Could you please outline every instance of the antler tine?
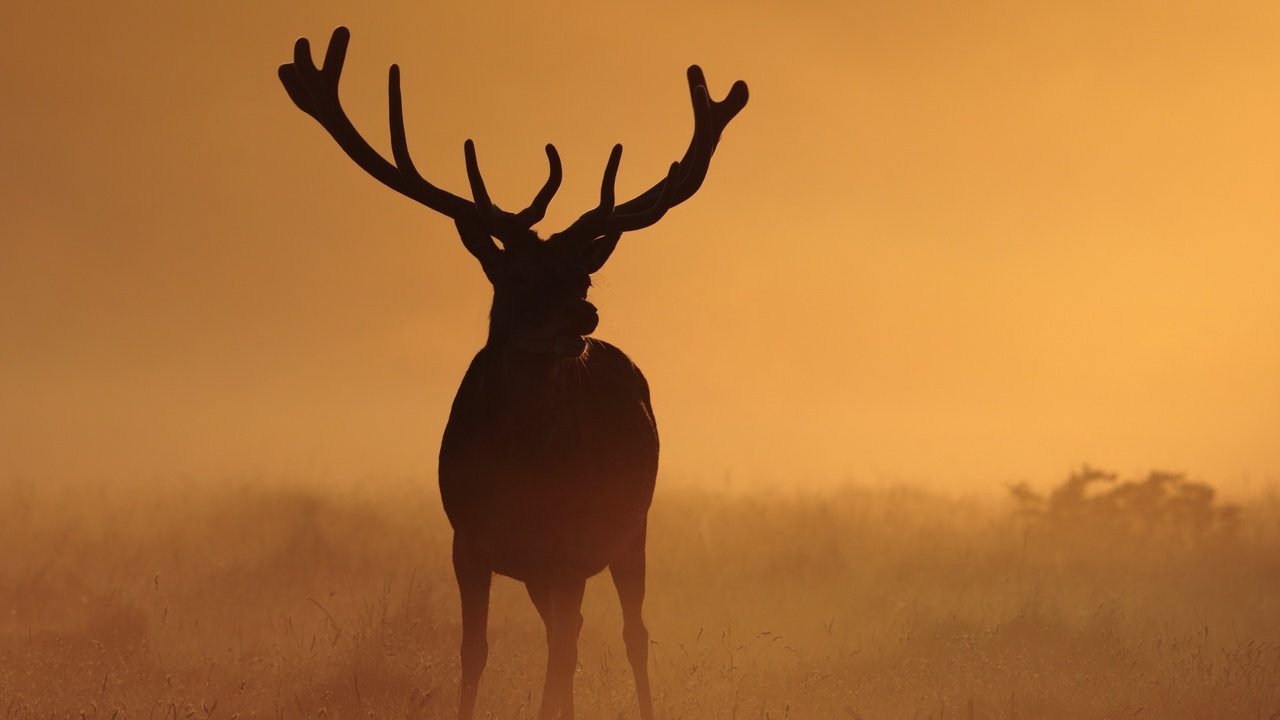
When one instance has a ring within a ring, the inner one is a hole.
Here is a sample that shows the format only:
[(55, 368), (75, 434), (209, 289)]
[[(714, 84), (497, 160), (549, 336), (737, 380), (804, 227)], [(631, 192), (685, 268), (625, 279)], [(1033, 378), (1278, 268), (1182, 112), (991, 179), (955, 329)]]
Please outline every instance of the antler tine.
[[(302, 72), (314, 73), (318, 72), (311, 59), (309, 43), (306, 38), (300, 38), (295, 42), (294, 51), (294, 62), (281, 65), (278, 69), (278, 76), (291, 99), (298, 108), (312, 117), (316, 118), (314, 107), (315, 103), (307, 87), (302, 80)], [(333, 39), (337, 40), (337, 30)]]
[(672, 198), (678, 185), (678, 176), (681, 169), (679, 162), (672, 162), (668, 174), (661, 184), (662, 191), (651, 207), (643, 211), (630, 214), (619, 214), (615, 212), (610, 223), (610, 230), (615, 233), (628, 232), (650, 226), (660, 220), (675, 203)]
[(556, 234), (563, 236), (571, 230), (574, 237), (592, 239), (608, 233), (608, 224), (615, 208), (615, 186), (622, 150), (622, 144), (615, 144), (611, 151), (602, 179), (599, 205), (580, 216), (569, 229)]
[(498, 209), (493, 205), (484, 183), (483, 178), (480, 172), (475, 151), (474, 143), (471, 139), (467, 139), (464, 144), (464, 150), (466, 169), (474, 203), (482, 218), (491, 221), (496, 218)]
[(600, 203), (597, 211), (607, 215), (612, 212), (615, 206), (615, 189), (617, 173), (623, 148), (621, 144), (615, 144), (612, 150), (603, 176), (600, 197)]
[[(583, 215), (568, 228), (556, 234), (563, 237), (591, 240), (603, 235), (640, 229), (656, 222), (671, 208), (692, 196), (701, 186), (724, 128), (745, 106), (749, 97), (747, 86), (743, 81), (736, 81), (722, 101), (711, 100), (703, 72), (696, 64), (688, 69), (687, 76), (694, 113), (694, 129), (690, 144), (681, 160), (673, 164), (665, 178), (635, 198), (615, 206), (610, 202), (611, 210), (605, 213), (599, 207)], [(612, 179), (606, 178), (611, 193)], [(620, 145), (614, 151), (620, 152)]]
[[(350, 31), (343, 26), (338, 26), (332, 35), (326, 53), (322, 71), (336, 88), (339, 79), (345, 62), (345, 58), (350, 39)], [(310, 54), (309, 49), (306, 55), (310, 62)], [(306, 42), (305, 37), (301, 41)]]
[(549, 176), (543, 187), (536, 196), (529, 207), (517, 214), (516, 219), (521, 226), (528, 228), (543, 218), (550, 202), (558, 190), (562, 180), (562, 171), (561, 162), (556, 148), (551, 144), (547, 144), (545, 149), (548, 158), (549, 170)]
[(391, 66), (388, 79), (389, 111), (394, 164), (386, 159), (370, 145), (354, 127), (340, 103), (338, 88), (350, 36), (348, 29), (340, 26), (334, 30), (327, 49), (323, 68), (315, 68), (308, 39), (302, 37), (295, 43), (294, 62), (280, 66), (278, 73), (281, 81), (295, 105), (312, 117), (332, 136), (342, 150), (365, 171), (383, 184), (432, 209), (456, 220), (473, 220), (476, 216), (476, 209), (473, 203), (431, 184), (418, 173), (409, 155), (405, 136), (398, 66)]
[(401, 172), (421, 182), (426, 182), (417, 170), (409, 153), (404, 121), (399, 68), (397, 64), (392, 64), (389, 69), (388, 76), (388, 114), (392, 151), (395, 164)]

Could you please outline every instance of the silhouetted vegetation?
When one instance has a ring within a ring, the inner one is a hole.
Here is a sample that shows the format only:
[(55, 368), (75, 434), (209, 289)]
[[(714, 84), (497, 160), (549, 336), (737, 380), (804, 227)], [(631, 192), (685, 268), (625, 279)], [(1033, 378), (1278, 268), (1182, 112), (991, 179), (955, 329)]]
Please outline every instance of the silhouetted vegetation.
[(1141, 479), (1120, 480), (1118, 474), (1085, 465), (1046, 495), (1037, 492), (1025, 481), (1009, 488), (1019, 515), (1030, 521), (1034, 529), (1056, 538), (1100, 542), (1115, 546), (1158, 544), (1170, 549), (1201, 547), (1208, 543), (1231, 540), (1236, 534), (1240, 521), (1240, 507), (1217, 502), (1215, 489), (1206, 483), (1189, 481), (1183, 474), (1153, 470)]

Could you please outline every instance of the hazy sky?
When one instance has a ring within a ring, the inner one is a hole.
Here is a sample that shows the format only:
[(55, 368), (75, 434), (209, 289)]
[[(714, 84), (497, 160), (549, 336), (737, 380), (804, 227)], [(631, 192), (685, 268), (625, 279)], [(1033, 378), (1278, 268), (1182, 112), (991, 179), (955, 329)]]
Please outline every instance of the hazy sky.
[(220, 475), (434, 476), (436, 451), (454, 387), (485, 334), (489, 286), (446, 220), (370, 180), (286, 97), (274, 74), (300, 34), (320, 49), (337, 23), (352, 28), (342, 96), (355, 122), (376, 146), (386, 149), (386, 65), (401, 64), (410, 143), (419, 167), (441, 186), (466, 194), (461, 142), (473, 136), (494, 199), (522, 207), (545, 178), (544, 142), (558, 144), (567, 177), (541, 229), (554, 232), (591, 205), (611, 143), (625, 143), (618, 193), (645, 190), (684, 149), (692, 126), (683, 69), (701, 63), (718, 97), (739, 77), (750, 82), (752, 102), (726, 132), (703, 190), (652, 228), (626, 236), (592, 292), (604, 318), (598, 334), (627, 350), (651, 379), (669, 483), (746, 478), (778, 483), (891, 479), (992, 486), (1023, 478), (1049, 483), (1083, 461), (1134, 473), (1157, 466), (1220, 482), (1280, 480), (1280, 5), (1273, 2), (864, 2), (588, 4), (390, 3), (347, 8), (338, 3), (17, 3), (7, 5), (0, 82), (0, 474), (37, 476)]

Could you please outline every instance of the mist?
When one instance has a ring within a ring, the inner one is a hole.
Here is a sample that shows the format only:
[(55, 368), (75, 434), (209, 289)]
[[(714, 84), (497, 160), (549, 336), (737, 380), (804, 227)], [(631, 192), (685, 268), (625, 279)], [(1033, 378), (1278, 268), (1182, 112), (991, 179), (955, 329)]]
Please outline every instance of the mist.
[(475, 137), (493, 197), (512, 206), (533, 194), (544, 174), (543, 143), (558, 144), (567, 178), (540, 230), (556, 231), (590, 206), (611, 143), (625, 143), (619, 193), (647, 188), (682, 151), (691, 125), (682, 71), (699, 62), (717, 95), (740, 77), (751, 82), (753, 105), (729, 131), (703, 190), (653, 228), (626, 237), (591, 294), (604, 319), (597, 334), (624, 348), (649, 375), (664, 441), (663, 471), (688, 483), (913, 482), (973, 490), (1029, 478), (1046, 483), (1087, 461), (1135, 471), (1160, 466), (1239, 486), (1271, 482), (1280, 474), (1280, 325), (1280, 249), (1273, 198), (1280, 166), (1280, 103), (1267, 80), (1279, 67), (1276, 9), (1264, 3), (1052, 6), (870, 4), (632, 9), (463, 7), (356, 10), (323, 4), (306, 7), (79, 8), (74, 14), (22, 4), (0, 70), (8, 108), (0, 122), (5, 165), (0, 196), (0, 473), (31, 477), (430, 476), (452, 390), (485, 334), (489, 286), (446, 220), (372, 182), (287, 100), (274, 75), (298, 35), (322, 37), (339, 22), (354, 29), (342, 96), (359, 128), (385, 150), (385, 66), (401, 64), (411, 146), (430, 179), (463, 192), (462, 139)]

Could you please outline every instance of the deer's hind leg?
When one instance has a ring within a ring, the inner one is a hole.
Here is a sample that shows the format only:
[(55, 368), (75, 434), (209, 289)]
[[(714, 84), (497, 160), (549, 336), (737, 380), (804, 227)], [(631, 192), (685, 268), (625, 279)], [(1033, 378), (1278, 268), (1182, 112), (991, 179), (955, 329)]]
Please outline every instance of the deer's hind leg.
[(472, 553), (455, 532), (453, 544), (453, 563), (461, 598), (462, 614), (461, 677), (457, 718), (461, 720), (469, 720), (473, 717), (479, 681), (487, 660), (487, 621), (492, 571), (484, 561)]
[(642, 526), (637, 536), (623, 554), (609, 566), (611, 575), (618, 593), (623, 614), (623, 633), (627, 656), (633, 670), (641, 720), (652, 720), (653, 714), (651, 691), (647, 664), (649, 635), (642, 616), (642, 607), (645, 591), (645, 559), (646, 527)]

